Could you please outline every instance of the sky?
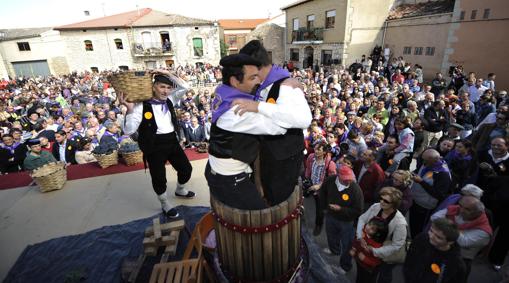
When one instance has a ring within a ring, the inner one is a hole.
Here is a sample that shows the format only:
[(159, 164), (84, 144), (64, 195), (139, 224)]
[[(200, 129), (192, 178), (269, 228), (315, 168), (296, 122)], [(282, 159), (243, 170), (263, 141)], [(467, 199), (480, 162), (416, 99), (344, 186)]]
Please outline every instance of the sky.
[[(0, 12), (0, 29), (13, 28), (42, 27), (51, 27), (69, 24), (109, 15), (135, 10), (139, 8), (148, 8), (174, 14), (178, 14), (190, 17), (212, 20), (242, 18), (246, 19), (274, 17), (282, 13), (281, 8), (298, 0), (170, 0), (52, 0), (2, 0)], [(85, 10), (90, 11), (90, 16), (83, 15)]]

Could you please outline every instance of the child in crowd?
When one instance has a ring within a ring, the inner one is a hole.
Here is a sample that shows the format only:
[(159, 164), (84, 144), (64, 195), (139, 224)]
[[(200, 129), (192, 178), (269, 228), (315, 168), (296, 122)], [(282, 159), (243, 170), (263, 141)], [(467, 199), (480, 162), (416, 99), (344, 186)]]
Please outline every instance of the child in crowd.
[(353, 243), (352, 248), (350, 251), (351, 256), (355, 258), (358, 264), (362, 265), (365, 269), (369, 270), (373, 270), (382, 263), (381, 259), (375, 257), (368, 247), (375, 248), (378, 248), (382, 246), (388, 232), (388, 226), (382, 218), (374, 217), (366, 223), (363, 229), (363, 240), (367, 245), (369, 247), (364, 246), (359, 240), (355, 239)]

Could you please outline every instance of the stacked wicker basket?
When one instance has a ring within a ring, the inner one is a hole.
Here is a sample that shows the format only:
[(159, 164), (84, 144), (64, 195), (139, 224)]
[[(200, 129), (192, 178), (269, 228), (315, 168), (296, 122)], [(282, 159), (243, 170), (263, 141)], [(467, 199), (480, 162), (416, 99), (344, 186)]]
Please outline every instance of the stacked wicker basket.
[(41, 192), (47, 192), (62, 189), (64, 185), (67, 180), (67, 173), (64, 162), (53, 162), (44, 165), (38, 168), (31, 172), (31, 176), (39, 187)]
[(117, 94), (120, 93), (125, 93), (127, 102), (139, 102), (147, 100), (152, 97), (152, 75), (147, 71), (127, 71), (115, 73), (108, 77), (109, 83), (110, 81)]
[(104, 169), (113, 165), (117, 165), (118, 163), (118, 153), (116, 150), (109, 154), (94, 154), (94, 156), (97, 160), (100, 167)]

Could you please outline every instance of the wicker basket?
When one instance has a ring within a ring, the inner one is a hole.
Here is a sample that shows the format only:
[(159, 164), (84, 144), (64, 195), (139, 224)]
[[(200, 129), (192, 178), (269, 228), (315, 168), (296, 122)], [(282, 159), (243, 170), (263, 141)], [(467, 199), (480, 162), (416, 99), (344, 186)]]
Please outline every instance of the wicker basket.
[(105, 168), (109, 167), (113, 165), (117, 165), (118, 163), (118, 152), (116, 151), (111, 152), (113, 153), (107, 154), (94, 154), (94, 156), (97, 160), (99, 165), (101, 168)]
[(142, 163), (143, 161), (143, 154), (141, 150), (137, 150), (139, 151), (135, 151), (126, 153), (121, 153), (124, 163), (128, 166), (137, 165), (135, 164)]
[(126, 100), (129, 102), (139, 102), (147, 100), (152, 97), (152, 76), (149, 72), (145, 71), (126, 71), (116, 73), (108, 77), (109, 82), (110, 82), (117, 93), (121, 92), (126, 94)]
[(53, 162), (45, 165), (32, 171), (31, 176), (39, 187), (41, 192), (47, 192), (62, 189), (64, 185), (67, 180), (67, 171), (63, 162)]

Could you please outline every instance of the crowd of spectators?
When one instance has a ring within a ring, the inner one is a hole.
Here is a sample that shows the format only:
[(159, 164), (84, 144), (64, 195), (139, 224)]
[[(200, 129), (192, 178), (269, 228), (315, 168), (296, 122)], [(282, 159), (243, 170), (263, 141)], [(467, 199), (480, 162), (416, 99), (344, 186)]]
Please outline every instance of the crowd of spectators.
[[(317, 212), (315, 235), (321, 233), (324, 217), (330, 253), (341, 254), (340, 266), (347, 273), (352, 267), (352, 257), (357, 263), (357, 269), (366, 271), (357, 277), (357, 282), (391, 282), (392, 267), (405, 259), (393, 259), (405, 247), (409, 239), (414, 239), (408, 255), (432, 246), (440, 252), (426, 252), (430, 262), (448, 258), (442, 265), (423, 266), (421, 261), (407, 260), (404, 267), (405, 278), (417, 281), (439, 276), (446, 282), (465, 282), (473, 259), (483, 253), (489, 253), (489, 259), (497, 271), (503, 263), (509, 247), (507, 243), (509, 224), (504, 218), (509, 202), (509, 191), (506, 184), (509, 179), (509, 100), (505, 91), (495, 88), (495, 74), (489, 74), (483, 79), (481, 74), (467, 73), (459, 66), (449, 73), (449, 81), (439, 72), (432, 81), (424, 82), (422, 66), (409, 64), (401, 57), (388, 60), (381, 56), (371, 56), (351, 66), (316, 67), (302, 70), (290, 67), (291, 76), (301, 82), (313, 116), (313, 121), (305, 133), (306, 155), (303, 176), (306, 193), (314, 196)], [(6, 174), (34, 168), (33, 164), (24, 164), (27, 154), (36, 156), (41, 151), (49, 152), (53, 156), (43, 155), (69, 164), (95, 162), (91, 151), (98, 146), (104, 134), (121, 138), (126, 111), (125, 106), (119, 104), (114, 91), (107, 79), (108, 73), (87, 73), (45, 78), (18, 78), (0, 83), (0, 171)], [(211, 119), (212, 86), (221, 80), (221, 69), (207, 64), (196, 66), (178, 66), (173, 72), (195, 87), (173, 101), (182, 127), (182, 146), (198, 147), (209, 139)], [(39, 138), (40, 151), (35, 144), (25, 142)]]

